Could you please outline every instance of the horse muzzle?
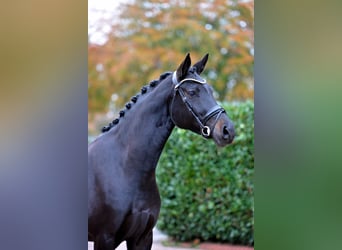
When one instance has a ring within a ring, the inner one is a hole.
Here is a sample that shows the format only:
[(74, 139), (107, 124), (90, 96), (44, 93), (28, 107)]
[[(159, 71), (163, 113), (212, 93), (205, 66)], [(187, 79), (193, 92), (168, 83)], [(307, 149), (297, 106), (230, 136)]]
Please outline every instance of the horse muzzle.
[(215, 142), (217, 145), (222, 147), (232, 143), (234, 139), (235, 135), (235, 131), (233, 123), (232, 123), (226, 115), (222, 115), (220, 119), (216, 122), (214, 129), (212, 133), (212, 137)]

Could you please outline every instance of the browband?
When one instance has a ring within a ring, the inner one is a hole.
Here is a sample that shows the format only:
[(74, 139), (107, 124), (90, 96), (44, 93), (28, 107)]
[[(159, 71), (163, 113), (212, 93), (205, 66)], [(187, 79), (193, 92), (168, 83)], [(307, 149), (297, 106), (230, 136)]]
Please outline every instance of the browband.
[(179, 83), (177, 80), (177, 75), (176, 71), (174, 71), (172, 77), (172, 81), (175, 86), (175, 87), (173, 88), (178, 89), (178, 87), (182, 84), (187, 81), (193, 81), (201, 84), (205, 84), (207, 82), (204, 80), (199, 80), (192, 78), (186, 78), (182, 80)]

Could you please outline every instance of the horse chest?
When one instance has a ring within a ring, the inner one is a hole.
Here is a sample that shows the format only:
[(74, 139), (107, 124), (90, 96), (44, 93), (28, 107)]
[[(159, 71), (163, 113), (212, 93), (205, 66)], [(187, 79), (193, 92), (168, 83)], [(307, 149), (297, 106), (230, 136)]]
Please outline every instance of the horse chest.
[(153, 181), (147, 181), (140, 183), (132, 180), (119, 186), (112, 186), (113, 190), (109, 190), (107, 199), (111, 201), (110, 205), (114, 214), (114, 217), (119, 217), (123, 215), (122, 212), (126, 211), (125, 217), (123, 225), (128, 225), (136, 230), (138, 229), (137, 225), (145, 225), (149, 221), (155, 223), (159, 214), (161, 202), (156, 182), (152, 180)]
[(133, 238), (136, 240), (143, 239), (149, 236), (152, 232), (153, 228), (156, 224), (159, 213), (160, 207), (160, 198), (158, 193), (158, 195), (153, 192), (141, 192), (131, 196), (131, 202), (130, 208), (124, 217), (124, 219), (117, 233), (116, 234), (119, 240), (122, 241)]

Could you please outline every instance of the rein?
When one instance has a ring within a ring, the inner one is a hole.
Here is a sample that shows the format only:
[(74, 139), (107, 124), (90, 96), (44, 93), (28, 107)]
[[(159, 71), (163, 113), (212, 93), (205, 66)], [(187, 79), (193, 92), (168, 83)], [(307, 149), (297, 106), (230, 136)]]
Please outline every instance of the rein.
[(173, 99), (172, 99), (170, 116), (173, 123), (177, 125), (172, 116), (173, 103), (177, 93), (181, 96), (183, 102), (186, 106), (189, 111), (194, 117), (200, 126), (201, 128), (201, 133), (203, 137), (208, 138), (210, 137), (213, 130), (212, 128), (205, 124), (213, 117), (216, 116), (215, 121), (213, 127), (215, 126), (221, 114), (225, 112), (225, 111), (221, 106), (217, 105), (213, 107), (206, 113), (202, 119), (197, 115), (193, 107), (186, 97), (183, 91), (180, 87), (184, 82), (190, 81), (195, 82), (199, 84), (205, 84), (206, 82), (205, 80), (201, 81), (193, 78), (186, 78), (179, 82), (177, 80), (176, 72), (174, 72), (172, 76), (172, 81), (175, 86), (174, 87)]

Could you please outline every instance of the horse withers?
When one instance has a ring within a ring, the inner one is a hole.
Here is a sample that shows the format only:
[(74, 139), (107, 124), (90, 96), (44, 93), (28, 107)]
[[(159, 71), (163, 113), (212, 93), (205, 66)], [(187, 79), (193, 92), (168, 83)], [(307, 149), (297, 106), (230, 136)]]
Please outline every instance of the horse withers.
[(167, 140), (175, 126), (192, 131), (208, 139), (212, 138), (219, 147), (232, 143), (235, 135), (233, 124), (222, 107), (218, 105), (213, 96), (213, 90), (200, 75), (204, 69), (208, 59), (208, 54), (191, 67), (191, 57), (188, 53), (176, 71), (163, 73), (158, 80), (153, 80), (149, 85), (142, 88), (140, 93), (133, 97), (119, 113), (119, 117), (115, 119), (107, 126), (102, 129), (103, 133), (88, 145), (88, 241), (94, 241), (95, 250), (111, 250), (117, 247), (121, 242), (126, 241), (128, 250), (150, 250), (152, 245), (152, 230), (156, 223), (159, 213), (161, 202), (156, 182), (155, 171), (160, 155)]

